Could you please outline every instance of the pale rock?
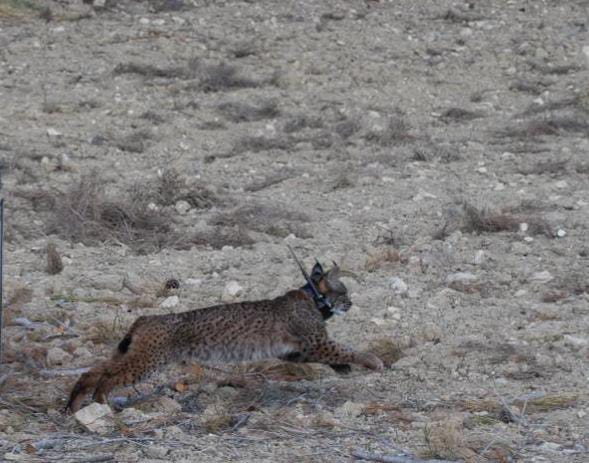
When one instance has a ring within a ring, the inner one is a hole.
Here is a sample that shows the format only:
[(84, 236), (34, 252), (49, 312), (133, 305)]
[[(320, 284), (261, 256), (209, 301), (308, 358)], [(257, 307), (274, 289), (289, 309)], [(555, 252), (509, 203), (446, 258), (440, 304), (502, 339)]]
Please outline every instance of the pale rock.
[(61, 133), (61, 132), (56, 129), (52, 128), (48, 128), (47, 131), (47, 135), (50, 137), (58, 137), (64, 134)]
[(196, 287), (201, 285), (203, 281), (203, 280), (199, 278), (191, 278), (184, 280), (184, 282), (187, 286), (191, 286)]
[(520, 223), (519, 226), (519, 230), (524, 233), (528, 231), (529, 227), (530, 226), (526, 223)]
[(564, 189), (568, 187), (568, 183), (564, 180), (559, 180), (561, 181), (558, 181), (554, 184), (556, 188), (560, 189)]
[(560, 238), (562, 238), (566, 236), (566, 231), (562, 229), (558, 229), (556, 233), (556, 236)]
[(408, 290), (408, 286), (401, 278), (397, 277), (393, 277), (389, 279), (389, 285), (395, 294), (402, 295), (406, 294)]
[(589, 344), (589, 340), (586, 338), (565, 334), (563, 337), (564, 343), (568, 346), (577, 350), (585, 347)]
[(473, 263), (476, 265), (482, 265), (485, 261), (486, 256), (485, 251), (482, 250), (478, 250), (475, 254), (474, 258), (473, 259)]
[(163, 446), (157, 445), (148, 445), (150, 446), (143, 447), (143, 451), (146, 456), (150, 458), (159, 459), (163, 459), (169, 453), (169, 449)]
[(229, 281), (226, 285), (223, 291), (221, 299), (225, 302), (229, 302), (233, 301), (237, 298), (243, 294), (243, 287), (236, 281)]
[(465, 272), (456, 272), (458, 273), (449, 274), (446, 278), (446, 282), (449, 287), (457, 291), (468, 293), (478, 291), (479, 287), (479, 281), (477, 276), (471, 273)]
[(108, 405), (94, 402), (89, 405), (81, 409), (75, 413), (75, 419), (87, 429), (92, 432), (99, 434), (107, 434), (113, 431), (115, 427), (115, 424), (113, 418), (114, 416), (112, 411)]
[(191, 207), (191, 206), (187, 201), (183, 200), (180, 200), (175, 203), (175, 210), (181, 215), (185, 215), (190, 211)]
[(65, 365), (69, 363), (73, 358), (73, 356), (59, 347), (53, 347), (47, 351), (46, 358), (48, 366), (54, 366)]
[(75, 349), (73, 353), (77, 357), (85, 358), (89, 358), (93, 357), (93, 355), (91, 351), (85, 347), (82, 346)]
[(550, 281), (554, 278), (552, 274), (548, 271), (540, 271), (542, 272), (537, 272), (531, 275), (530, 280), (532, 282), (542, 283), (546, 283)]
[(179, 303), (179, 297), (175, 295), (168, 297), (161, 302), (160, 305), (161, 308), (168, 309), (172, 308), (178, 305)]
[(342, 417), (354, 418), (360, 416), (363, 412), (366, 406), (363, 404), (350, 401), (346, 401), (346, 402), (335, 410), (335, 415)]

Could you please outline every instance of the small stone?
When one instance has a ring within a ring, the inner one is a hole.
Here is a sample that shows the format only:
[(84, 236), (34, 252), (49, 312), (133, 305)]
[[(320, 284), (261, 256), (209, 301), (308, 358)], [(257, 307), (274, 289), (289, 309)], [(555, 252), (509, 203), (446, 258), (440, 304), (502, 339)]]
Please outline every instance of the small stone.
[(46, 357), (48, 366), (55, 366), (64, 365), (68, 363), (72, 360), (73, 356), (62, 349), (58, 347), (53, 347), (47, 351)]
[(476, 265), (481, 265), (484, 263), (485, 259), (486, 256), (484, 251), (482, 250), (478, 250), (475, 255), (473, 259), (473, 263)]
[(48, 128), (47, 131), (47, 135), (51, 137), (58, 137), (62, 135), (63, 134), (59, 131), (53, 128)]
[(557, 237), (562, 238), (566, 236), (566, 231), (562, 229), (558, 229), (556, 233)]
[(584, 410), (581, 410), (577, 412), (577, 416), (580, 418), (584, 418), (587, 414)]
[(446, 282), (449, 288), (462, 292), (467, 293), (472, 293), (480, 290), (479, 280), (477, 276), (471, 273), (465, 272), (459, 272), (448, 275), (446, 278)]
[(487, 168), (485, 167), (481, 167), (477, 169), (478, 172), (482, 174), (484, 174), (488, 172)]
[(229, 281), (224, 288), (223, 293), (221, 299), (225, 302), (229, 302), (233, 301), (241, 295), (243, 294), (243, 289), (241, 285), (236, 281)]
[(93, 7), (97, 9), (101, 9), (106, 7), (106, 0), (94, 0), (93, 3)]
[(568, 187), (568, 183), (564, 180), (562, 180), (555, 183), (555, 187), (559, 189), (564, 189)]
[(525, 233), (529, 228), (529, 225), (526, 223), (520, 223), (519, 226), (520, 231)]
[(589, 339), (580, 337), (567, 334), (563, 336), (564, 343), (568, 346), (575, 349), (581, 349), (589, 345)]
[(158, 459), (162, 459), (169, 453), (169, 449), (163, 446), (155, 445), (149, 445), (151, 446), (143, 447), (143, 451), (146, 456), (150, 458)]
[(181, 200), (176, 202), (175, 207), (176, 211), (181, 215), (185, 215), (190, 211), (191, 207), (191, 206), (188, 202), (184, 200)]
[(546, 283), (550, 281), (554, 278), (550, 272), (548, 271), (542, 271), (540, 272), (533, 273), (529, 281), (541, 283)]
[(168, 309), (172, 308), (178, 305), (179, 301), (179, 297), (175, 295), (168, 297), (161, 302), (160, 305), (161, 308)]
[(401, 278), (397, 277), (392, 277), (389, 281), (389, 285), (395, 294), (402, 295), (406, 294), (408, 290), (408, 286)]
[(150, 24), (150, 20), (147, 18), (144, 17), (139, 19), (139, 23), (143, 25), (147, 25)]
[(115, 424), (113, 418), (113, 413), (109, 406), (105, 404), (100, 404), (95, 402), (75, 413), (75, 419), (87, 429), (92, 432), (99, 434), (106, 434), (111, 432), (115, 429)]
[(365, 404), (357, 403), (351, 401), (347, 401), (335, 410), (335, 416), (349, 417), (354, 418), (360, 416), (363, 412), (365, 408)]

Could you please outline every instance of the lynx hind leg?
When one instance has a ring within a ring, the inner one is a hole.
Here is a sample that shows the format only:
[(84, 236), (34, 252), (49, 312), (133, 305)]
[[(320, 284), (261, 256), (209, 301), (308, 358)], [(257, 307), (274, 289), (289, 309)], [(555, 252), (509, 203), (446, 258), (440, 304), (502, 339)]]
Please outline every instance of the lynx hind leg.
[(159, 323), (153, 323), (142, 326), (136, 322), (129, 332), (123, 339), (111, 359), (104, 362), (81, 376), (72, 391), (66, 408), (75, 413), (79, 408), (85, 396), (92, 393), (93, 399), (100, 403), (106, 403), (110, 392), (116, 387), (134, 384), (144, 379), (161, 365), (167, 362), (170, 358), (169, 336), (166, 331), (166, 325)]
[(366, 352), (357, 352), (332, 340), (325, 340), (312, 346), (305, 356), (307, 362), (315, 362), (328, 364), (337, 371), (342, 369), (343, 364), (347, 365), (352, 364), (360, 365), (373, 370), (383, 370), (383, 362), (374, 354)]

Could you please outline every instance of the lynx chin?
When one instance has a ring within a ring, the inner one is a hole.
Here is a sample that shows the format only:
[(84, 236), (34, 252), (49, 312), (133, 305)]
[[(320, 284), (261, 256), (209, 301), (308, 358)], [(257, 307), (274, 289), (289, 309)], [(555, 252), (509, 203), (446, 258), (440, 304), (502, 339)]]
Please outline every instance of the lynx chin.
[(314, 362), (328, 364), (337, 372), (346, 372), (355, 364), (374, 370), (382, 370), (383, 362), (372, 353), (355, 351), (330, 339), (326, 330), (326, 322), (334, 313), (342, 314), (348, 311), (351, 306), (346, 287), (340, 280), (340, 271), (337, 264), (327, 273), (318, 262), (313, 268), (307, 284), (274, 299), (220, 305), (174, 314), (142, 316), (137, 319), (123, 338), (111, 358), (98, 364), (81, 376), (72, 389), (66, 408), (74, 412), (80, 409), (85, 396), (92, 393), (95, 401), (106, 404), (110, 392), (116, 387), (134, 384), (144, 379), (159, 368), (171, 362), (187, 359), (193, 359), (204, 362), (230, 362), (251, 361), (274, 358), (292, 362)]

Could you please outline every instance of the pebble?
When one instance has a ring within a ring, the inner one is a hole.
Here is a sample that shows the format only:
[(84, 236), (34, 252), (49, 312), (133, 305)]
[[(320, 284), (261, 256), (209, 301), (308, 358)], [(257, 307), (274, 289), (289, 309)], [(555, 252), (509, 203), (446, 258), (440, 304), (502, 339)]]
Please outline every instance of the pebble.
[(562, 181), (559, 181), (554, 184), (556, 188), (560, 189), (564, 189), (568, 187), (568, 183), (564, 180), (560, 180)]
[(53, 366), (64, 365), (70, 362), (73, 358), (73, 356), (62, 349), (58, 347), (53, 347), (47, 351), (46, 357), (48, 366)]
[(241, 295), (243, 294), (243, 287), (236, 281), (229, 281), (226, 285), (223, 291), (221, 299), (225, 302), (229, 302), (233, 301)]
[(172, 308), (178, 305), (179, 301), (179, 297), (175, 295), (168, 297), (165, 299), (160, 303), (160, 307), (166, 309)]
[(540, 272), (533, 273), (529, 281), (541, 283), (545, 283), (550, 281), (554, 278), (552, 274), (548, 271), (542, 271)]
[(565, 334), (563, 337), (564, 343), (569, 347), (571, 347), (577, 349), (581, 349), (589, 345), (589, 340), (586, 338)]
[(114, 416), (112, 411), (108, 405), (94, 402), (89, 405), (81, 409), (75, 413), (75, 419), (87, 429), (92, 432), (99, 434), (107, 434), (113, 431), (115, 427), (115, 424), (113, 418)]
[(185, 215), (190, 211), (191, 207), (191, 206), (188, 202), (184, 200), (181, 200), (176, 202), (175, 207), (176, 211), (181, 215)]
[(47, 135), (51, 137), (57, 137), (63, 135), (62, 132), (61, 132), (56, 129), (52, 128), (48, 128), (47, 131)]
[(395, 294), (402, 295), (406, 294), (408, 290), (408, 286), (401, 278), (397, 277), (392, 277), (389, 281), (389, 285), (394, 292)]
[(562, 238), (566, 236), (566, 231), (562, 229), (558, 229), (556, 235), (558, 236), (556, 237)]
[(478, 277), (472, 273), (464, 272), (456, 272), (458, 273), (449, 274), (446, 278), (446, 282), (449, 287), (457, 291), (466, 292), (473, 292), (478, 290)]
[(474, 258), (473, 259), (473, 263), (476, 265), (481, 265), (484, 263), (486, 256), (484, 251), (482, 250), (478, 250), (475, 254)]

